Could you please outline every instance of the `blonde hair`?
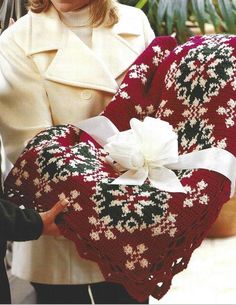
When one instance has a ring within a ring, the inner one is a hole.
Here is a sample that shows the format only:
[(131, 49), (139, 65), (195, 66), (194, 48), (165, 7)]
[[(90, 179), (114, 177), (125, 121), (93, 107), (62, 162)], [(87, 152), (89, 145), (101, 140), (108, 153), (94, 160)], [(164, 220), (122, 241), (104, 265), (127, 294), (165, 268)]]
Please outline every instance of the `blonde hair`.
[[(91, 22), (92, 26), (98, 26), (104, 23), (107, 26), (111, 26), (118, 22), (118, 16), (116, 8), (116, 0), (90, 0), (89, 3), (91, 14)], [(37, 13), (39, 13), (47, 11), (51, 5), (51, 1), (49, 0), (29, 0), (29, 8), (32, 12)]]

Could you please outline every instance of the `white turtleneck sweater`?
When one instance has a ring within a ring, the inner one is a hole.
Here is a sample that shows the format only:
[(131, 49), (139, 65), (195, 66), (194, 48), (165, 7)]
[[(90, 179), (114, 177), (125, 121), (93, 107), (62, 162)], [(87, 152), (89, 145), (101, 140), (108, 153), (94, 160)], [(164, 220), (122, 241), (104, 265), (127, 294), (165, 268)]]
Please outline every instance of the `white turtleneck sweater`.
[(89, 47), (91, 47), (92, 33), (92, 28), (90, 24), (90, 16), (89, 5), (86, 5), (86, 6), (82, 8), (75, 11), (65, 12), (60, 12), (59, 15), (62, 22), (72, 31)]

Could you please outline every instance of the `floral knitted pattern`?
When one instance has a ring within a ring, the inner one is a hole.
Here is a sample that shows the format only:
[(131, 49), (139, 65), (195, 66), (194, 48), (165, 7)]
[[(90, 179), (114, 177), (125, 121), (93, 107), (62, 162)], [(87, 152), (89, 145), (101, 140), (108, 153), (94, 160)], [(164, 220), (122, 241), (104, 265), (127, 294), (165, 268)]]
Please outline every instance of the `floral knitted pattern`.
[[(108, 184), (120, 175), (106, 160), (106, 153), (91, 137), (84, 132), (79, 133), (76, 127), (69, 125), (50, 127), (31, 140), (19, 158), (5, 183), (5, 195), (16, 203), (24, 201), (26, 206), (35, 208), (40, 211), (46, 210), (60, 198), (68, 197), (70, 204), (59, 225), (63, 235), (74, 241), (81, 256), (97, 262), (106, 280), (121, 283), (134, 298), (143, 302), (150, 294), (159, 299), (169, 290), (174, 275), (186, 268), (192, 253), (200, 244), (218, 215), (223, 204), (230, 198), (230, 183), (225, 177), (215, 172), (204, 169), (175, 171), (187, 193), (169, 193), (153, 188), (147, 180), (142, 186), (112, 185)], [(236, 92), (236, 36), (214, 35), (191, 38), (185, 45), (178, 46), (172, 37), (160, 37), (155, 39), (130, 68), (117, 92), (103, 114), (113, 122), (120, 131), (129, 129), (130, 118), (144, 119), (147, 115), (169, 121), (178, 135), (179, 155), (211, 147), (219, 147), (236, 154), (235, 142), (236, 126), (235, 122)]]

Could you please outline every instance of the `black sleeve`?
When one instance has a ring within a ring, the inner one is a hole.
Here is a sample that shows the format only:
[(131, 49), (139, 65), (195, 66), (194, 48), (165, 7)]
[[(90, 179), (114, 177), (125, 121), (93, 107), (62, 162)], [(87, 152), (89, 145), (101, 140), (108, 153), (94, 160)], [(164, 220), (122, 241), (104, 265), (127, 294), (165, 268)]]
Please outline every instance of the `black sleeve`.
[(8, 201), (1, 199), (0, 202), (0, 240), (24, 241), (36, 239), (42, 234), (43, 224), (41, 218), (38, 213), (32, 209), (21, 209), (14, 204)]

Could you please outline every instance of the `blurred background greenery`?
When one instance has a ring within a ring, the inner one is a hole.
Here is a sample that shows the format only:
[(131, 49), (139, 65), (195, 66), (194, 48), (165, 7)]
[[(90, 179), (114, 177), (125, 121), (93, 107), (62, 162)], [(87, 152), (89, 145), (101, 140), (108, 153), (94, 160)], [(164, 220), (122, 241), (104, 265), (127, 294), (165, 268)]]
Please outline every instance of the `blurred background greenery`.
[(227, 33), (236, 34), (236, 0), (120, 0), (121, 3), (141, 8), (146, 13), (154, 31), (155, 31), (156, 35), (169, 35), (176, 32), (176, 38), (181, 43), (186, 41), (191, 35), (210, 33)]

